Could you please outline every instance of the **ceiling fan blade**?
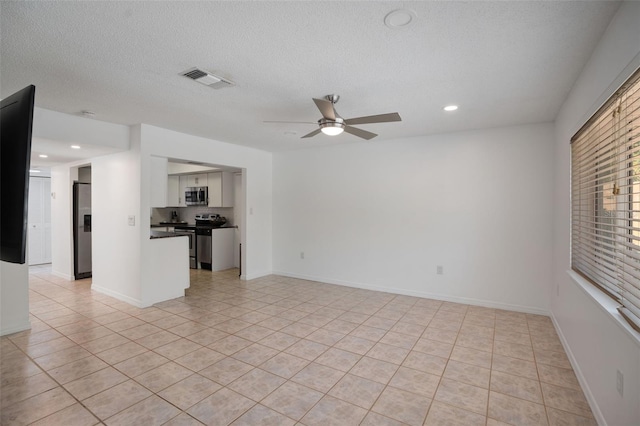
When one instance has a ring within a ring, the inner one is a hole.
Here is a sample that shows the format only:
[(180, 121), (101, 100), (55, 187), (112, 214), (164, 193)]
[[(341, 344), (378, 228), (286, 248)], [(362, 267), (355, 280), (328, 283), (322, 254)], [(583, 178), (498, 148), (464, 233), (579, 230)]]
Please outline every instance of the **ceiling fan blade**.
[(320, 133), (322, 131), (319, 129), (317, 129), (312, 132), (301, 137), (302, 138), (309, 138), (314, 136)]
[(369, 140), (377, 136), (377, 134), (370, 132), (357, 128), (349, 126), (345, 126), (344, 131), (351, 134), (367, 140)]
[(344, 123), (348, 125), (364, 124), (379, 123), (390, 122), (394, 122), (401, 121), (400, 115), (396, 112), (392, 113), (376, 115), (345, 119)]
[(262, 122), (265, 123), (277, 123), (296, 124), (319, 124), (316, 122), (310, 122), (292, 121), (278, 121), (266, 120)]
[(330, 120), (335, 121), (337, 116), (332, 102), (327, 100), (322, 99), (312, 98), (324, 118)]

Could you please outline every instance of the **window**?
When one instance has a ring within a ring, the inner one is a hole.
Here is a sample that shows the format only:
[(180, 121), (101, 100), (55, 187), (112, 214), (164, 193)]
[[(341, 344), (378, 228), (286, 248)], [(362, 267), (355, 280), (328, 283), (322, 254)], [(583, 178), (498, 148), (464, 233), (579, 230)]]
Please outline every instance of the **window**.
[(573, 269), (621, 303), (619, 312), (640, 332), (640, 69), (623, 85), (571, 139), (572, 171), (572, 191), (571, 260)]

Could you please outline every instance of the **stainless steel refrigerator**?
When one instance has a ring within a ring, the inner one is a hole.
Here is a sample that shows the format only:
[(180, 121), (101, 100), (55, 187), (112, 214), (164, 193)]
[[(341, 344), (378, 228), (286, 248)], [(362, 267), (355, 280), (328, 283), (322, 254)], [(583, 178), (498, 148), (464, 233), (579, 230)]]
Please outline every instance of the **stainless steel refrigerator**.
[(76, 182), (73, 186), (73, 209), (74, 243), (74, 273), (75, 279), (87, 278), (92, 276), (91, 228), (91, 184), (87, 183), (80, 183)]

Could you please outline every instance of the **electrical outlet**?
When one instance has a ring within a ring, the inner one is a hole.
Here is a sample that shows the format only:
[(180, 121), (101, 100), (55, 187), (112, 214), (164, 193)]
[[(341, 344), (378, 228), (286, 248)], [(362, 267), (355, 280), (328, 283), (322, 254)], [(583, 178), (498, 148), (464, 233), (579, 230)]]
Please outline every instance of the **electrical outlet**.
[(305, 254), (302, 250), (300, 253), (300, 259), (305, 259)]
[(621, 397), (622, 395), (623, 397), (624, 383), (624, 378), (623, 373), (619, 370), (617, 370), (616, 381), (616, 386), (617, 390)]
[(131, 226), (135, 226), (135, 216), (133, 215), (129, 215), (128, 218), (128, 225)]
[(439, 275), (443, 275), (443, 267), (442, 265), (438, 265), (437, 268), (437, 274)]

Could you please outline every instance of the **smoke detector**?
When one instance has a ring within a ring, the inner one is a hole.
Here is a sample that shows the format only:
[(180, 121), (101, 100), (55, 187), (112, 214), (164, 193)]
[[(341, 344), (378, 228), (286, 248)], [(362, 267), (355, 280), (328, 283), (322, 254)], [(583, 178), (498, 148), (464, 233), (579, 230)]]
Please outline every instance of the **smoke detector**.
[(181, 75), (196, 81), (202, 84), (210, 87), (214, 89), (219, 89), (234, 86), (235, 83), (219, 76), (217, 76), (197, 68), (193, 68), (181, 73)]

